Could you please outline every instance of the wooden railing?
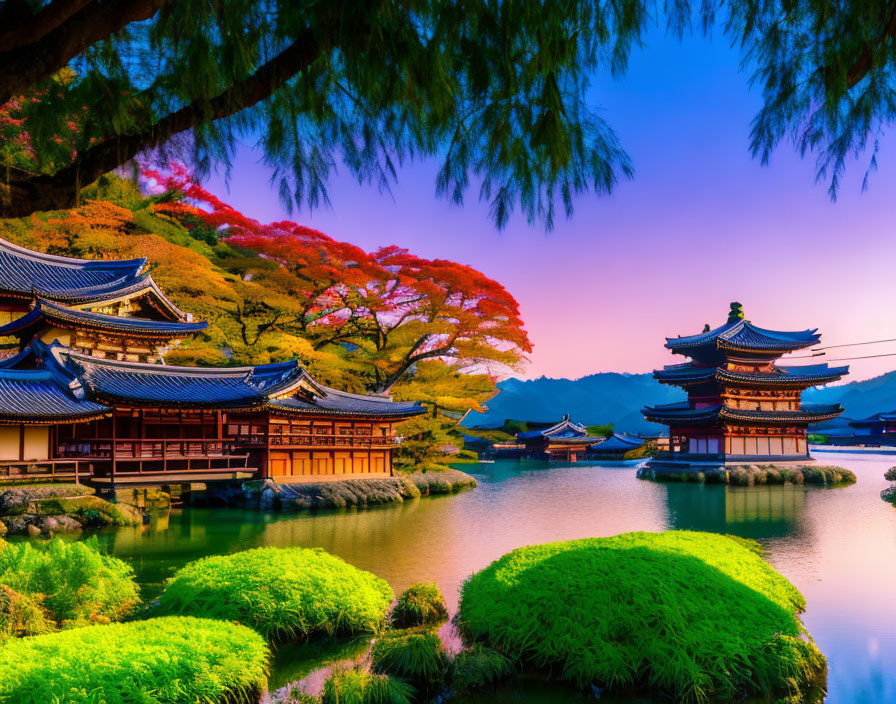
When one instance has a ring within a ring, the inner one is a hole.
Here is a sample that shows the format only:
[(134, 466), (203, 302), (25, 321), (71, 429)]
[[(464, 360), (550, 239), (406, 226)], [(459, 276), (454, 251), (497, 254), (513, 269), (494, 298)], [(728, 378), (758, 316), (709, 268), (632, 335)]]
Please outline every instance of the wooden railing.
[[(273, 434), (269, 436), (271, 446), (278, 447), (335, 447), (356, 448), (387, 447), (401, 443), (402, 438), (397, 436), (359, 435), (297, 433)], [(234, 442), (241, 447), (254, 446), (265, 446), (268, 437), (259, 433), (258, 435), (243, 436), (235, 437)]]
[(67, 441), (59, 444), (58, 450), (60, 457), (88, 459), (96, 462), (95, 476), (131, 474), (146, 474), (188, 472), (207, 472), (248, 469), (248, 454), (229, 440), (179, 439), (92, 439), (80, 441)]

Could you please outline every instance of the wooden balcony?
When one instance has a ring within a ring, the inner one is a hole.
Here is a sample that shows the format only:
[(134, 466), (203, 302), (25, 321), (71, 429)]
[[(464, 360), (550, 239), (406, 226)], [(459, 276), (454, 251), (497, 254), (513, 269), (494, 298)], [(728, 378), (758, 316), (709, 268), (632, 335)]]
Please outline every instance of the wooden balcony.
[(188, 475), (199, 474), (208, 475), (242, 473), (256, 474), (258, 469), (247, 467), (248, 454), (229, 440), (179, 439), (101, 439), (61, 442), (58, 451), (60, 458), (77, 458), (82, 461), (91, 460), (95, 463), (94, 476), (98, 481), (111, 476), (120, 477), (131, 475)]

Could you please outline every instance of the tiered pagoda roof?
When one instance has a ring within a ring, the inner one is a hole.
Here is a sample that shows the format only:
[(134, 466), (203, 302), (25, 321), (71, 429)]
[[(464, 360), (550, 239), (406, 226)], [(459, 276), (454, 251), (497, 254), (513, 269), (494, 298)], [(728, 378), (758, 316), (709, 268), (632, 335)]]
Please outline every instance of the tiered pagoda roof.
[[(61, 389), (67, 389), (93, 402), (93, 406), (83, 409), (98, 413), (107, 411), (105, 404), (163, 407), (209, 408), (223, 410), (248, 410), (267, 409), (291, 414), (328, 415), (347, 415), (366, 417), (408, 417), (423, 413), (424, 409), (417, 403), (395, 402), (383, 397), (369, 397), (339, 391), (317, 384), (297, 361), (248, 367), (216, 368), (184, 367), (104, 359), (78, 353), (57, 343), (49, 344), (34, 340), (17, 356), (0, 363), (0, 386), (7, 377), (13, 379), (24, 373), (43, 374)], [(40, 403), (34, 407), (39, 417), (43, 412)]]
[(733, 309), (727, 322), (721, 326), (696, 335), (666, 339), (665, 347), (674, 353), (688, 356), (699, 362), (714, 362), (725, 356), (725, 353), (741, 353), (776, 356), (815, 345), (821, 339), (816, 329), (788, 332), (768, 330), (754, 325), (742, 317), (742, 309)]
[(839, 405), (802, 404), (794, 410), (751, 409), (738, 407), (737, 398), (749, 397), (756, 405), (775, 399), (766, 392), (780, 392), (778, 397), (788, 404), (798, 404), (799, 392), (811, 386), (826, 384), (837, 380), (848, 373), (848, 366), (831, 366), (824, 364), (801, 366), (776, 366), (775, 361), (786, 353), (815, 345), (821, 338), (815, 329), (792, 332), (781, 332), (758, 327), (743, 317), (743, 307), (738, 303), (732, 303), (728, 321), (723, 325), (696, 335), (666, 339), (666, 347), (674, 353), (691, 357), (691, 361), (656, 370), (653, 375), (660, 383), (682, 387), (690, 394), (687, 401), (643, 408), (646, 420), (676, 426), (713, 425), (721, 423), (750, 425), (799, 426), (831, 419), (843, 412)]
[(207, 328), (207, 322), (183, 322), (179, 320), (155, 320), (144, 318), (103, 314), (62, 305), (44, 298), (37, 298), (33, 309), (25, 315), (5, 325), (0, 327), (0, 336), (14, 336), (22, 338), (28, 338), (50, 325), (66, 328), (113, 332), (122, 335), (135, 335), (144, 338), (165, 340), (190, 336)]
[(148, 261), (144, 258), (128, 260), (89, 260), (66, 257), (35, 252), (0, 239), (0, 296), (28, 301), (36, 296), (71, 305), (97, 306), (144, 294), (149, 295), (157, 309), (172, 320), (184, 320), (189, 317), (169, 300), (149, 275), (140, 273)]
[(826, 384), (838, 380), (848, 372), (849, 366), (832, 367), (826, 364), (799, 366), (773, 367), (767, 372), (750, 372), (728, 369), (724, 366), (710, 366), (691, 363), (671, 365), (654, 372), (654, 377), (661, 383), (684, 387), (693, 386), (717, 381), (736, 386), (746, 386), (805, 389), (810, 386)]

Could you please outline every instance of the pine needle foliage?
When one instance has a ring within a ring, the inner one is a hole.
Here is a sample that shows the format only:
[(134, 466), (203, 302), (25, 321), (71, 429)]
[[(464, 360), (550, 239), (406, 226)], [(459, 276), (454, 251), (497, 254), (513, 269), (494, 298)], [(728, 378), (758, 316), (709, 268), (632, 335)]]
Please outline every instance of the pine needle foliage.
[(435, 583), (418, 582), (413, 584), (401, 593), (391, 614), (392, 625), (397, 628), (410, 628), (423, 625), (442, 622), (448, 618), (447, 606), (443, 595)]
[(410, 704), (417, 693), (411, 685), (383, 674), (375, 674), (359, 668), (336, 670), (324, 683), (322, 698), (322, 704)]
[(370, 658), (372, 672), (390, 675), (412, 684), (418, 691), (431, 693), (437, 691), (445, 681), (451, 662), (438, 634), (428, 631), (417, 631), (413, 632), (391, 632), (376, 640), (371, 649)]
[(262, 637), (249, 628), (225, 622), (181, 617), (166, 617), (137, 622), (89, 627), (22, 639), (8, 639), (0, 645), (0, 704), (209, 704), (254, 704), (266, 684), (269, 651)]
[(46, 544), (28, 542), (9, 544), (0, 550), (0, 582), (44, 609), (50, 622), (63, 628), (120, 620), (130, 615), (140, 603), (137, 584), (130, 566), (121, 560), (101, 553), (95, 539), (81, 542), (71, 542), (56, 538)]
[(320, 549), (263, 547), (227, 555), (206, 557), (188, 564), (176, 572), (166, 585), (160, 599), (160, 613), (191, 615), (235, 621), (250, 626), (269, 639), (276, 641), (295, 640), (314, 634), (331, 634), (376, 631), (383, 623), (394, 594), (385, 581), (368, 572), (358, 569)]
[(675, 531), (664, 533), (636, 533), (527, 547), (509, 553), (469, 579), (463, 586), (458, 625), (467, 642), (482, 642), (527, 665), (550, 669), (553, 675), (584, 687), (593, 683), (613, 689), (644, 687), (664, 692), (681, 701), (698, 702), (778, 694), (795, 695), (822, 671), (825, 661), (795, 615), (806, 607), (802, 595), (750, 548), (721, 535)]

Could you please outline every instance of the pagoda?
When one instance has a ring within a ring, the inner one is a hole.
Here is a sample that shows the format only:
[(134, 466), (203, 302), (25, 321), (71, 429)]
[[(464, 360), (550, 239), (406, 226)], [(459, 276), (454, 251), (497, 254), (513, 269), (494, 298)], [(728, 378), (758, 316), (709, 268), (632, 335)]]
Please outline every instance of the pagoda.
[(774, 331), (758, 327), (745, 319), (742, 304), (732, 302), (727, 321), (719, 327), (686, 337), (667, 338), (665, 347), (673, 353), (690, 358), (686, 363), (667, 366), (653, 373), (660, 383), (681, 387), (687, 394), (687, 400), (676, 403), (645, 407), (642, 411), (646, 420), (668, 425), (670, 437), (670, 451), (657, 456), (651, 463), (653, 468), (686, 469), (685, 465), (698, 469), (730, 463), (803, 462), (809, 459), (806, 436), (808, 425), (834, 418), (844, 411), (838, 404), (802, 404), (801, 393), (807, 388), (834, 382), (849, 372), (847, 366), (833, 367), (826, 364), (803, 366), (778, 366), (778, 360), (785, 354), (817, 345), (821, 337), (815, 329), (792, 332)]

